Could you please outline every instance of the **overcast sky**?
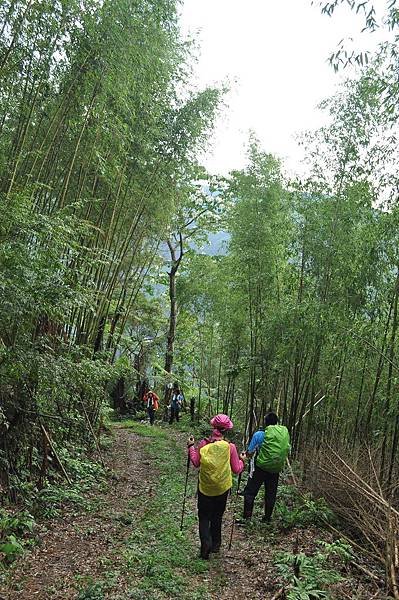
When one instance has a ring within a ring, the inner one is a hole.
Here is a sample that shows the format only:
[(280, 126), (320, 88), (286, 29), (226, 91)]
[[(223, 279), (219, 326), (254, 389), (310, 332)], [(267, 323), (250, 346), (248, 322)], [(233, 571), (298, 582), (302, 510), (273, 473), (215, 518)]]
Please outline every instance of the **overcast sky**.
[[(311, 5), (311, 0), (184, 0), (181, 21), (184, 35), (199, 31), (200, 58), (195, 71), (198, 85), (203, 86), (228, 79), (232, 84), (232, 90), (227, 96), (228, 105), (218, 123), (213, 136), (214, 140), (210, 150), (201, 160), (212, 173), (226, 173), (245, 164), (245, 144), (250, 129), (255, 131), (265, 149), (281, 157), (290, 171), (301, 172), (301, 152), (294, 139), (295, 133), (321, 125), (324, 117), (315, 107), (321, 100), (331, 95), (343, 75), (336, 75), (326, 60), (342, 38), (350, 36), (363, 48), (372, 49), (381, 38), (380, 34), (359, 34), (363, 22), (344, 6), (332, 18), (322, 15), (319, 8)], [(377, 0), (376, 4), (383, 5), (385, 0)]]

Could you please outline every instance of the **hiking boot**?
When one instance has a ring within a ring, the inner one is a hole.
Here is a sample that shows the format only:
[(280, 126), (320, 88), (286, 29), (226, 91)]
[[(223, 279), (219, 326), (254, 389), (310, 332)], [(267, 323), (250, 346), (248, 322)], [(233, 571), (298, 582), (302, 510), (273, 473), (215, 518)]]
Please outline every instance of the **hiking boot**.
[(209, 547), (201, 547), (200, 552), (200, 558), (204, 560), (209, 560), (209, 557), (211, 550)]
[(271, 517), (264, 515), (261, 520), (263, 524), (264, 523), (269, 524), (271, 523)]
[(264, 515), (263, 519), (262, 517), (262, 522), (266, 523), (270, 523), (273, 510), (273, 507), (269, 507), (265, 506)]
[(250, 518), (238, 518), (235, 520), (235, 524), (238, 526), (246, 526), (249, 522), (250, 524)]

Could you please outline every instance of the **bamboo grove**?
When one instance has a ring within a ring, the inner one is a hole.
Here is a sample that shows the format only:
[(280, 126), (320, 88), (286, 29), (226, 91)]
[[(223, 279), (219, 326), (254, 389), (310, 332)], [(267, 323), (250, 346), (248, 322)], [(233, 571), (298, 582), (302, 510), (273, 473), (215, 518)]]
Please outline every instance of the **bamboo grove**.
[[(233, 416), (245, 444), (269, 408), (275, 409), (290, 429), (303, 480), (323, 493), (348, 520), (358, 519), (371, 498), (374, 510), (361, 531), (385, 561), (384, 541), (397, 512), (385, 514), (398, 500), (399, 393), (398, 322), (399, 278), (397, 142), (398, 124), (397, 52), (395, 44), (386, 43), (358, 78), (344, 83), (336, 95), (322, 104), (329, 124), (300, 138), (308, 173), (300, 179), (287, 176), (282, 162), (262, 149), (253, 135), (248, 142), (248, 166), (225, 177), (207, 175), (194, 160), (210, 134), (224, 90), (218, 88), (196, 91), (191, 84), (192, 46), (180, 37), (176, 2), (169, 0), (67, 0), (38, 2), (6, 0), (0, 3), (0, 471), (2, 499), (27, 497), (45, 484), (51, 460), (64, 462), (94, 444), (116, 383), (120, 396), (138, 398), (149, 379), (167, 397), (167, 382), (178, 381), (188, 397), (195, 397), (198, 421), (219, 410)], [(225, 241), (216, 253), (206, 249), (210, 233)], [(352, 485), (353, 504), (349, 511), (347, 489)], [(392, 29), (396, 13), (390, 12)]]
[(170, 220), (180, 200), (176, 192), (192, 181), (192, 157), (201, 145), (217, 107), (220, 93), (216, 88), (195, 92), (190, 86), (191, 46), (180, 38), (175, 2), (138, 0), (33, 2), (15, 0), (0, 2), (0, 79), (0, 242), (0, 383), (1, 413), (0, 468), (2, 484), (13, 498), (22, 481), (29, 480), (32, 489), (45, 482), (50, 446), (78, 448), (91, 443), (100, 422), (103, 400), (124, 368), (120, 359), (124, 331), (128, 328), (136, 302), (159, 245), (166, 236)]
[[(397, 174), (397, 113), (393, 108), (397, 84), (386, 79), (388, 54), (382, 53), (376, 62), (356, 81), (348, 81), (337, 95), (322, 105), (331, 116), (331, 124), (317, 132), (303, 135), (302, 145), (309, 162), (309, 175), (302, 180), (287, 179), (280, 161), (262, 150), (255, 138), (250, 141), (247, 168), (233, 173), (219, 185), (225, 203), (224, 226), (225, 247), (214, 256), (198, 253), (188, 257), (179, 282), (180, 305), (179, 348), (182, 375), (193, 379), (201, 415), (221, 410), (240, 422), (243, 446), (261, 423), (266, 412), (274, 408), (291, 430), (294, 455), (301, 466), (302, 482), (324, 497), (349, 526), (352, 541), (365, 540), (372, 556), (386, 567), (388, 587), (397, 598), (398, 480), (399, 471), (398, 304), (399, 292)], [(192, 362), (187, 374), (187, 356)]]
[(322, 107), (332, 115), (331, 125), (315, 133), (303, 135), (302, 144), (311, 166), (310, 175), (303, 181), (286, 179), (279, 160), (261, 150), (256, 140), (249, 142), (248, 168), (234, 173), (223, 183), (226, 207), (225, 231), (228, 236), (225, 250), (215, 256), (197, 254), (190, 259), (179, 283), (181, 292), (181, 336), (186, 326), (197, 331), (196, 342), (186, 341), (187, 350), (194, 353), (196, 365), (203, 363), (201, 374), (194, 365), (195, 376), (203, 379), (203, 407), (219, 408), (233, 415), (239, 415), (247, 426), (245, 438), (261, 423), (264, 414), (271, 406), (278, 411), (292, 432), (294, 452), (303, 456), (330, 445), (354, 456), (364, 444), (373, 449), (381, 482), (389, 489), (396, 489), (398, 466), (399, 421), (398, 388), (398, 226), (395, 122), (382, 101), (380, 76), (383, 62), (357, 81), (348, 82), (336, 96)]

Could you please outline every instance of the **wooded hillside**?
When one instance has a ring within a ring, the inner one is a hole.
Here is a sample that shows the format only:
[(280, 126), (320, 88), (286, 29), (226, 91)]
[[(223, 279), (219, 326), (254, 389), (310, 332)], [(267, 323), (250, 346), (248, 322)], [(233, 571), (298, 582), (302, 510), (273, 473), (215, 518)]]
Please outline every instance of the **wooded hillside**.
[[(180, 384), (187, 402), (195, 398), (195, 420), (198, 426), (220, 411), (234, 419), (238, 441), (244, 448), (270, 408), (276, 411), (290, 430), (295, 471), (304, 487), (327, 500), (349, 538), (385, 568), (387, 591), (398, 599), (399, 451), (399, 293), (398, 68), (397, 41), (382, 44), (376, 57), (339, 52), (331, 58), (337, 69), (352, 61), (364, 65), (356, 79), (349, 79), (321, 106), (329, 116), (329, 125), (303, 135), (300, 141), (308, 175), (298, 178), (287, 175), (283, 162), (262, 148), (255, 135), (249, 136), (247, 167), (224, 176), (208, 173), (196, 162), (206, 148), (226, 90), (222, 86), (198, 90), (191, 81), (195, 46), (181, 37), (176, 0), (57, 0), (53, 1), (5, 0), (0, 2), (0, 490), (3, 511), (26, 508), (32, 511), (48, 486), (91, 470), (86, 455), (94, 452), (102, 461), (99, 438), (112, 410), (139, 419), (143, 417), (143, 392), (150, 385), (161, 397), (160, 413), (166, 414), (173, 382)], [(209, 235), (220, 231), (226, 241), (217, 255), (204, 252)], [(399, 13), (393, 1), (387, 3), (386, 21), (396, 33)], [(373, 29), (373, 13), (353, 2), (369, 29)], [(322, 3), (321, 10), (332, 15), (342, 2)]]

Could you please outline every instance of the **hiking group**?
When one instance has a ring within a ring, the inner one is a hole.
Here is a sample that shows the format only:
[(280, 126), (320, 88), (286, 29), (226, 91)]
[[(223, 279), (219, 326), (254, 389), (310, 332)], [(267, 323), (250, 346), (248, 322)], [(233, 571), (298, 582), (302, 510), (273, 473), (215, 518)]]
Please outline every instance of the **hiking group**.
[[(251, 459), (250, 473), (243, 494), (244, 499), (243, 516), (235, 522), (240, 525), (247, 523), (252, 517), (255, 499), (260, 489), (264, 485), (265, 493), (263, 522), (270, 522), (275, 504), (280, 473), (284, 466), (290, 449), (290, 439), (288, 429), (279, 423), (278, 416), (272, 411), (265, 416), (264, 428), (254, 433), (246, 451), (239, 454), (234, 443), (225, 440), (225, 434), (233, 429), (233, 422), (226, 414), (218, 414), (210, 420), (212, 431), (210, 437), (201, 440), (196, 446), (194, 438), (190, 436), (187, 442), (188, 449), (186, 481), (186, 488), (190, 462), (199, 469), (198, 486), (198, 514), (201, 558), (208, 559), (211, 552), (216, 553), (220, 550), (222, 535), (222, 521), (232, 484), (232, 474), (242, 475), (247, 459)], [(184, 398), (179, 386), (175, 383), (170, 393), (169, 414), (169, 425), (179, 421)], [(155, 412), (159, 407), (159, 397), (149, 388), (143, 398), (150, 425), (154, 424)], [(192, 419), (194, 408), (192, 399), (191, 406)], [(182, 520), (184, 515), (185, 497), (184, 497)]]
[[(179, 422), (180, 413), (184, 400), (184, 396), (177, 384), (174, 383), (170, 398), (170, 403), (167, 407), (169, 414), (169, 424), (173, 424), (174, 421)], [(147, 390), (143, 397), (143, 402), (147, 412), (150, 425), (154, 425), (155, 413), (159, 408), (160, 399), (152, 389), (147, 389)]]
[(227, 415), (219, 414), (211, 419), (212, 432), (209, 438), (202, 439), (196, 447), (194, 439), (191, 435), (187, 441), (189, 461), (199, 469), (198, 490), (198, 514), (201, 558), (207, 560), (211, 552), (216, 553), (220, 551), (222, 532), (222, 520), (226, 507), (228, 496), (232, 486), (232, 473), (239, 475), (243, 472), (247, 458), (251, 458), (256, 453), (249, 478), (243, 493), (244, 499), (243, 518), (236, 521), (239, 525), (249, 521), (252, 516), (255, 499), (263, 483), (265, 490), (265, 501), (263, 521), (270, 522), (276, 498), (279, 474), (283, 468), (290, 449), (290, 441), (288, 429), (284, 425), (279, 425), (277, 415), (271, 412), (266, 415), (264, 431), (260, 430), (253, 435), (247, 450), (239, 455), (235, 444), (224, 440), (225, 433), (233, 429), (233, 423)]

